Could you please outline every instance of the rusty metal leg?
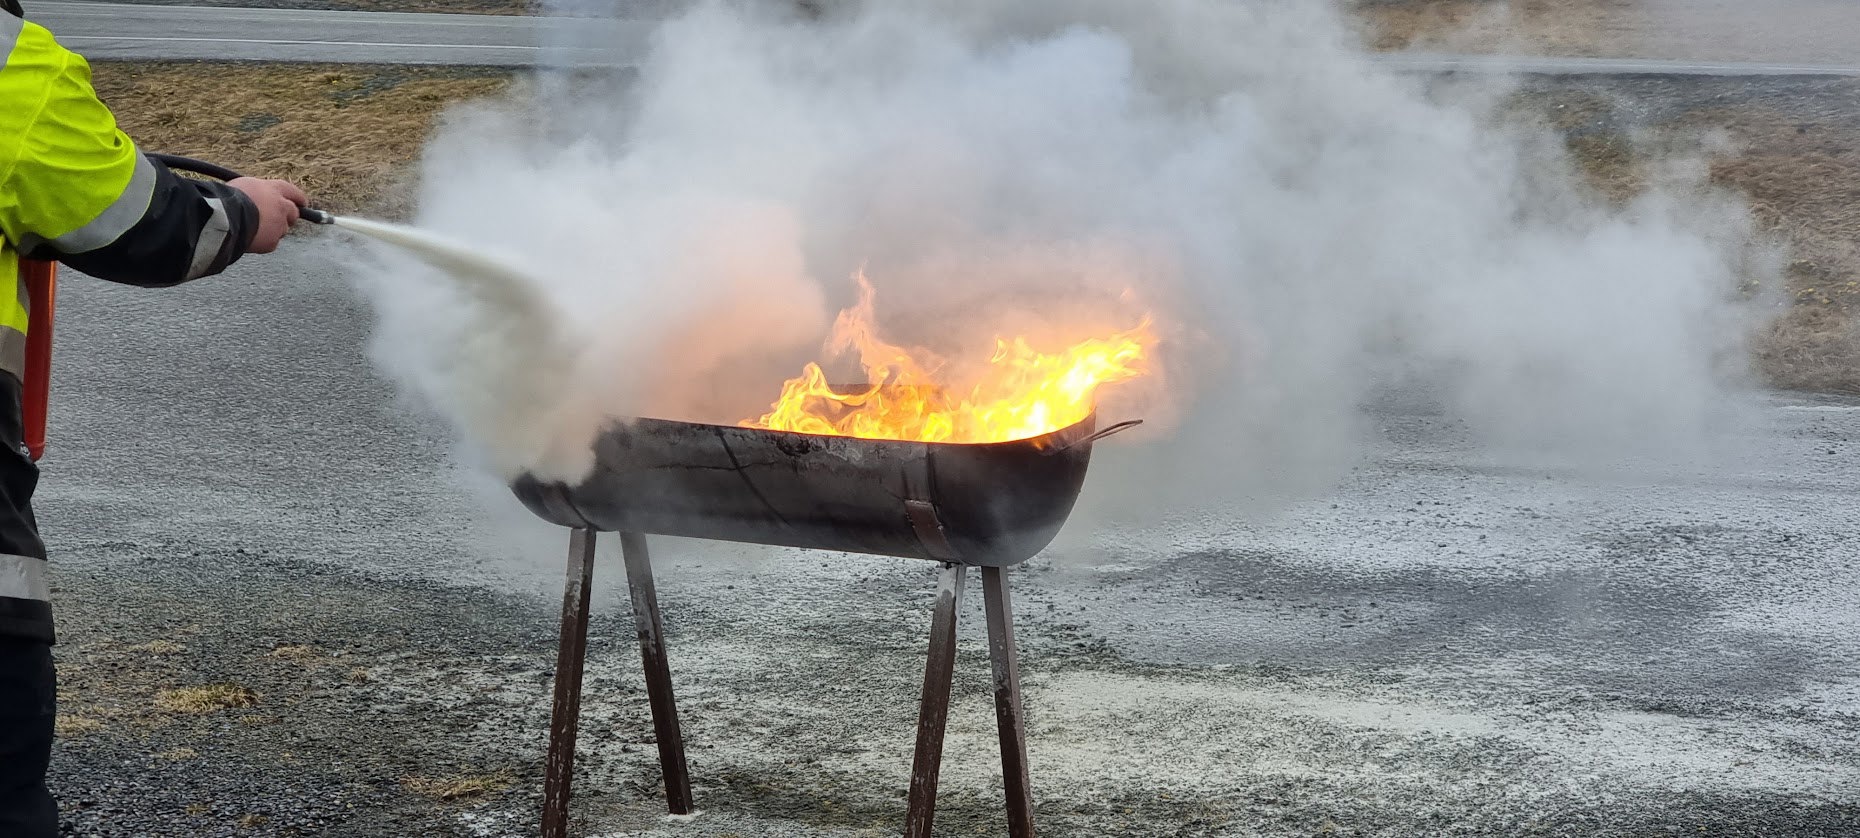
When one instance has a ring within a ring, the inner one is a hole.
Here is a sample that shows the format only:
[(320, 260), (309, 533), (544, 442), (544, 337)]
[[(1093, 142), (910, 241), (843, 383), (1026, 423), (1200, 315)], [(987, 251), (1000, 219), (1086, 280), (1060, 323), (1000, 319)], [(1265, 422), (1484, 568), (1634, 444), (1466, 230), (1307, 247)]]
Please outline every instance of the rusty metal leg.
[(957, 616), (966, 577), (964, 565), (946, 563), (940, 575), (923, 686), (904, 838), (931, 838), (937, 790), (955, 657)]
[(585, 657), (594, 551), (596, 536), (591, 529), (575, 529), (571, 533), (560, 640), (556, 667), (553, 711), (546, 768), (542, 828), (543, 838), (567, 838), (570, 795)]
[(663, 628), (645, 535), (634, 533), (620, 533), (621, 541), (636, 626), (667, 797), (668, 810), (676, 816), (693, 812), (693, 799), (669, 666), (663, 641)]
[(984, 567), (982, 575), (999, 735), (1004, 776), (1010, 838), (1032, 838), (1035, 834), (1017, 656), (1012, 620), (1011, 600), (1007, 585), (1005, 567)]

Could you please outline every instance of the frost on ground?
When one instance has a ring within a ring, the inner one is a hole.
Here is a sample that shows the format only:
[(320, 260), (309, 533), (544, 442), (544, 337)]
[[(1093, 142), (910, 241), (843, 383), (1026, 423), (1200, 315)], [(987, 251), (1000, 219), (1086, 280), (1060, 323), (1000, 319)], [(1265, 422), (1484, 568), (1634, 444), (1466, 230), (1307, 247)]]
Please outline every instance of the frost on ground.
[[(1426, 413), (1378, 413), (1380, 443), (1335, 493), (1265, 522), (1192, 515), (1150, 538), (1091, 528), (1013, 573), (1040, 829), (1051, 836), (1738, 836), (1847, 837), (1860, 833), (1860, 617), (1846, 593), (1860, 587), (1851, 453), (1860, 439), (1860, 405), (1828, 400), (1777, 404), (1731, 460), (1696, 474), (1557, 465), (1468, 449), (1464, 427)], [(230, 504), (216, 475), (174, 474), (164, 485), (123, 488), (121, 473), (154, 473), (150, 446), (110, 436), (67, 460), (44, 494), (47, 525), (67, 534), (59, 561), (61, 711), (73, 714), (53, 772), (74, 836), (300, 835), (493, 837), (532, 835), (539, 801), (565, 534), (544, 529), (535, 540), (489, 538), (506, 523), (464, 502), (403, 497), (405, 464), (347, 463), (342, 491), (381, 510), (416, 502), (431, 527), (365, 525), (306, 514), (333, 505), (286, 470), (251, 469), (254, 492)], [(654, 540), (668, 642), (702, 818), (666, 822), (650, 718), (614, 555), (599, 561), (574, 812), (582, 835), (854, 837), (898, 832), (936, 568), (928, 563)], [(966, 602), (938, 826), (941, 835), (1001, 835), (1002, 825), (979, 597)], [(249, 687), (259, 704), (196, 715), (160, 711), (161, 690), (223, 682)], [(509, 784), (468, 800), (435, 800), (408, 790), (408, 778), (509, 776)], [(108, 537), (71, 532), (77, 522), (108, 519)], [(1106, 449), (1099, 474), (1116, 474), (1118, 453)], [(202, 432), (249, 434), (233, 420)]]
[[(1453, 461), (1454, 431), (1425, 416), (1387, 417), (1393, 447), (1362, 467), (1339, 495), (1267, 526), (1182, 527), (1178, 552), (1124, 552), (1115, 538), (1052, 553), (1015, 572), (1034, 788), (1044, 835), (1645, 835), (1652, 834), (1849, 836), (1860, 822), (1860, 615), (1826, 593), (1860, 583), (1821, 497), (1852, 483), (1827, 455), (1829, 413), (1809, 405), (1777, 412), (1779, 441), (1758, 467), (1714, 472), (1709, 482), (1668, 474), (1571, 475), (1540, 465)], [(922, 563), (785, 551), (720, 561), (698, 545), (667, 544), (660, 580), (693, 777), (705, 816), (684, 824), (664, 821), (648, 712), (629, 635), (613, 631), (592, 643), (577, 812), (591, 829), (610, 836), (894, 835), (902, 813), (935, 569)], [(940, 835), (1001, 835), (1000, 780), (979, 597), (966, 600), (941, 791)], [(517, 674), (476, 684), (476, 694), (508, 697), (511, 713), (537, 699), (535, 678)], [(541, 742), (488, 726), (459, 742), (467, 751)], [(413, 683), (450, 679), (449, 670), (414, 671)], [(1258, 545), (1254, 551), (1209, 549), (1220, 540)]]
[[(1685, 798), (1799, 798), (1809, 807), (1850, 801), (1860, 770), (1850, 706), (1842, 723), (1768, 706), (1656, 707), (1634, 697), (1576, 690), (1527, 689), (1496, 697), (1453, 688), (1451, 675), (1430, 667), (1369, 672), (1296, 672), (1268, 667), (1153, 668), (1095, 654), (1053, 655), (1050, 622), (1029, 620), (1046, 653), (1030, 656), (1026, 687), (1034, 787), (1050, 835), (1311, 834), (1330, 822), (1357, 834), (1399, 835), (1415, 825), (1439, 823), (1455, 834), (1552, 834), (1586, 818), (1619, 819), (1641, 811), (1659, 821), (1664, 803)], [(588, 823), (623, 827), (612, 835), (867, 835), (895, 829), (909, 768), (918, 650), (848, 645), (848, 634), (810, 641), (805, 630), (743, 624), (708, 635), (752, 635), (742, 639), (688, 639), (674, 647), (693, 771), (708, 814), (692, 823), (659, 821), (655, 751), (642, 737), (646, 715), (627, 645), (606, 644), (594, 662), (587, 716), (591, 762), (579, 781)], [(981, 638), (970, 636), (964, 641), (941, 785), (947, 834), (989, 834), (998, 829), (999, 774)], [(817, 585), (835, 574), (797, 556), (792, 565)], [(1489, 670), (1472, 682), (1505, 678)]]

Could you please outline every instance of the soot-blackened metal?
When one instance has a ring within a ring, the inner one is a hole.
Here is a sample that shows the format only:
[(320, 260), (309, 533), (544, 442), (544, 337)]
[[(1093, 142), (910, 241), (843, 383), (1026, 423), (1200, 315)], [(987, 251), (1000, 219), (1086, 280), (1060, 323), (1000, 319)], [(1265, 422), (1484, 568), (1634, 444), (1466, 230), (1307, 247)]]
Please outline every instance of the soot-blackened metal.
[(1127, 422), (1095, 433), (1095, 416), (1042, 436), (1008, 442), (979, 444), (928, 443), (827, 436), (640, 418), (613, 426), (595, 442), (593, 470), (576, 486), (524, 477), (512, 484), (517, 496), (538, 516), (567, 527), (678, 536), (917, 558), (981, 566), (1010, 566), (1027, 560), (1049, 544), (1067, 518), (1082, 487), (1094, 439), (1132, 424)]
[(512, 484), (516, 495), (537, 515), (573, 530), (543, 817), (544, 838), (565, 838), (596, 530), (620, 531), (669, 807), (675, 815), (694, 811), (645, 533), (929, 559), (942, 563), (920, 711), (904, 832), (907, 838), (929, 838), (954, 664), (955, 624), (968, 564), (982, 567), (1010, 837), (1034, 836), (1019, 678), (1005, 568), (1029, 559), (1050, 543), (1076, 503), (1094, 441), (1138, 423), (1126, 421), (1095, 432), (1095, 415), (1073, 425), (1032, 439), (986, 444), (922, 443), (808, 435), (757, 429), (642, 419), (617, 424), (596, 440), (592, 472), (575, 486), (525, 476)]

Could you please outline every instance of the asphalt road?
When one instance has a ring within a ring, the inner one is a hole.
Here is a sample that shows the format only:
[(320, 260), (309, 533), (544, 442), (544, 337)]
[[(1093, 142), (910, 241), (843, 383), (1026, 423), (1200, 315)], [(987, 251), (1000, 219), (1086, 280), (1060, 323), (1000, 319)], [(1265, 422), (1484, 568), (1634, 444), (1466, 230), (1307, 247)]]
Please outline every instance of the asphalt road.
[[(1044, 835), (1852, 836), (1860, 832), (1860, 511), (1860, 400), (1776, 396), (1763, 398), (1758, 423), (1721, 440), (1729, 455), (1704, 473), (1593, 474), (1494, 457), (1425, 405), (1387, 406), (1358, 466), (1335, 490), (1260, 524), (1217, 515), (1079, 539), (1015, 572), (1036, 797)], [(565, 539), (451, 462), (439, 425), (395, 400), (363, 355), (368, 314), (341, 281), (335, 231), (317, 230), (278, 253), (182, 289), (143, 292), (70, 276), (61, 285), (53, 432), (38, 508), (54, 554), (67, 725), (54, 772), (73, 834), (87, 836), (532, 835)], [(702, 816), (688, 824), (662, 820), (651, 736), (614, 555), (599, 565), (577, 809), (585, 835), (894, 835), (901, 815), (933, 569), (925, 563), (663, 541), (656, 558)], [(969, 603), (944, 780), (940, 835), (1002, 835), (979, 601)], [(247, 686), (255, 703), (196, 715), (160, 707), (162, 690), (214, 682)], [(487, 791), (436, 801), (432, 781), (481, 778)], [(1105, 445), (1094, 478), (1112, 480), (1128, 451)]]
[(648, 22), (601, 19), (560, 20), (547, 18), (458, 14), (427, 14), (150, 5), (79, 2), (35, 2), (28, 10), (28, 17), (50, 28), (68, 47), (94, 59), (178, 59), (497, 66), (532, 66), (621, 61), (642, 53)]
[[(628, 65), (642, 55), (651, 21), (207, 7), (43, 1), (30, 4), (29, 16), (53, 29), (68, 46), (95, 59), (190, 59), (510, 66)], [(1860, 75), (1860, 66), (1815, 64), (1785, 61), (1739, 62), (1480, 56), (1413, 53), (1377, 57), (1390, 65), (1418, 72), (1512, 72), (1558, 75), (1676, 74), (1681, 75)]]

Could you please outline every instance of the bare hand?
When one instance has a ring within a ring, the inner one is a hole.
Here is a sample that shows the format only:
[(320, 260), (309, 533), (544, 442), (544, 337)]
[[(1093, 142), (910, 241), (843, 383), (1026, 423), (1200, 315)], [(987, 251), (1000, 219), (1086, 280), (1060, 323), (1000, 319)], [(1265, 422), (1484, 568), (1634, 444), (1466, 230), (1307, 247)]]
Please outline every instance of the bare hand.
[(228, 185), (243, 192), (257, 206), (259, 218), (258, 228), (247, 251), (251, 253), (269, 253), (275, 250), (280, 240), (299, 219), (298, 209), (308, 203), (307, 195), (297, 186), (285, 180), (241, 177), (230, 181)]

